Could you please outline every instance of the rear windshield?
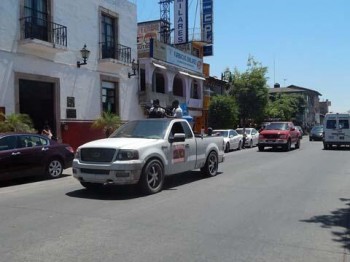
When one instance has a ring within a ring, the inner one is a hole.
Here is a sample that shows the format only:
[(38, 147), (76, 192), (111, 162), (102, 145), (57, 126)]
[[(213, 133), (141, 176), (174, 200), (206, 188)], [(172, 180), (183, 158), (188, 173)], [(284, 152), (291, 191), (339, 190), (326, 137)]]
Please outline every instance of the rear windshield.
[(274, 122), (271, 123), (265, 127), (265, 130), (289, 130), (288, 123), (272, 123)]
[(312, 130), (312, 131), (317, 132), (323, 132), (323, 127), (321, 126), (315, 126), (317, 127), (313, 127)]

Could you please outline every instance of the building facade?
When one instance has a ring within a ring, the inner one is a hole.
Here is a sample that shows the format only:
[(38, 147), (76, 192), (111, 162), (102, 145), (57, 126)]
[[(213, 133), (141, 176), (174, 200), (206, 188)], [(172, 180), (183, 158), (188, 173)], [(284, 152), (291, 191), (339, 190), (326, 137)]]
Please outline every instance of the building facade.
[(306, 103), (306, 107), (303, 114), (296, 117), (296, 121), (298, 125), (302, 125), (305, 129), (309, 129), (313, 126), (320, 123), (321, 119), (320, 118), (320, 112), (319, 99), (320, 93), (314, 90), (294, 85), (292, 85), (285, 87), (280, 88), (279, 84), (275, 84), (274, 87), (269, 89), (269, 95), (284, 94), (297, 94), (302, 95), (305, 99)]
[[(0, 27), (0, 108), (5, 114), (18, 113), (26, 113), (33, 119), (35, 129), (40, 131), (45, 123), (48, 122), (59, 141), (67, 142), (76, 147), (85, 142), (103, 135), (100, 130), (94, 130), (90, 128), (92, 122), (101, 115), (103, 111), (108, 111), (118, 114), (122, 120), (130, 120), (139, 118), (143, 116), (143, 110), (138, 106), (138, 78), (128, 77), (133, 59), (137, 59), (137, 17), (135, 4), (125, 0), (2, 0), (1, 4)], [(85, 46), (89, 53), (89, 57), (83, 60), (80, 50)]]

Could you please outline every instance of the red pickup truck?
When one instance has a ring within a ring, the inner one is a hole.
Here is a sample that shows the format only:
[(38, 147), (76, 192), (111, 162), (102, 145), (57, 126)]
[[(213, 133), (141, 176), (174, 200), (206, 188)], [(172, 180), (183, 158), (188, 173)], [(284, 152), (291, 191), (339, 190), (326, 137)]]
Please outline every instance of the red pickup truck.
[(291, 122), (271, 122), (270, 124), (266, 125), (266, 127), (260, 132), (259, 136), (258, 147), (259, 151), (263, 151), (265, 147), (270, 147), (274, 148), (281, 147), (286, 151), (288, 151), (291, 149), (291, 145), (294, 145), (296, 149), (300, 148), (300, 135), (299, 130), (295, 128), (294, 124)]

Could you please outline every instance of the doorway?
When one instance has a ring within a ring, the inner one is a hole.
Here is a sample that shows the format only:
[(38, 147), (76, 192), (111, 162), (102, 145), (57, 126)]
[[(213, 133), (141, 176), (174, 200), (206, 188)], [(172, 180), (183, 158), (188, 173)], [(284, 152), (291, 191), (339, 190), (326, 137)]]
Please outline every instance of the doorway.
[(51, 127), (54, 137), (57, 137), (56, 128), (55, 105), (55, 101), (54, 97), (55, 93), (54, 87), (55, 87), (54, 83), (37, 81), (21, 79), (19, 79), (19, 112), (22, 114), (28, 114), (31, 118), (33, 122), (35, 129), (40, 133), (46, 123)]

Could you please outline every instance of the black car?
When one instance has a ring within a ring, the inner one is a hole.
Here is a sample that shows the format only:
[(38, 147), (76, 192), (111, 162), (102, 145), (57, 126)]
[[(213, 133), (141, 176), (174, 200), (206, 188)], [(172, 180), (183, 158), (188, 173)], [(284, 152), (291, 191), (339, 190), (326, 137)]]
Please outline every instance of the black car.
[(309, 135), (309, 139), (310, 141), (319, 140), (319, 141), (323, 140), (323, 126), (321, 125), (319, 126), (314, 126), (311, 130)]
[(50, 178), (56, 178), (61, 176), (64, 169), (72, 166), (72, 162), (74, 157), (74, 151), (72, 147), (66, 144), (62, 144), (41, 135), (36, 134), (18, 133), (0, 133), (0, 180), (7, 180), (21, 177), (39, 175), (45, 175)]

